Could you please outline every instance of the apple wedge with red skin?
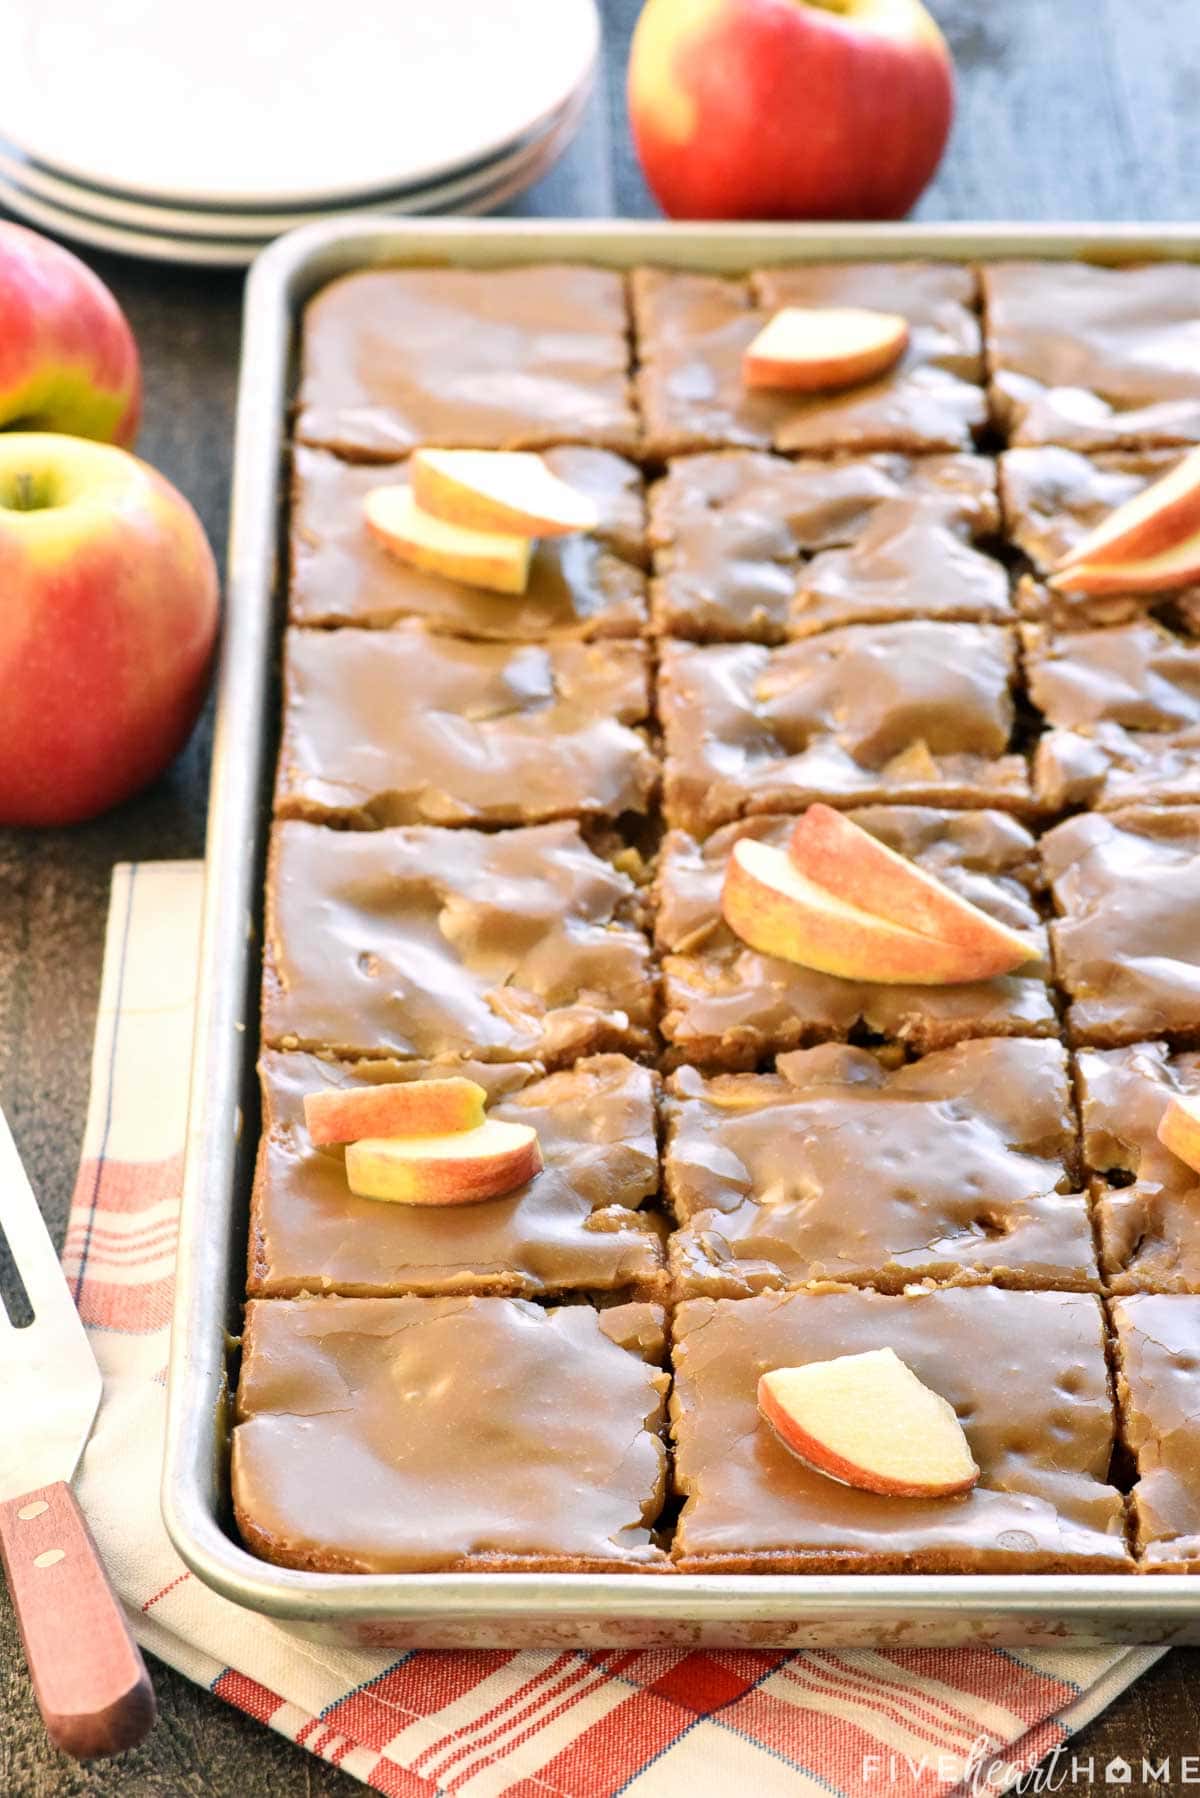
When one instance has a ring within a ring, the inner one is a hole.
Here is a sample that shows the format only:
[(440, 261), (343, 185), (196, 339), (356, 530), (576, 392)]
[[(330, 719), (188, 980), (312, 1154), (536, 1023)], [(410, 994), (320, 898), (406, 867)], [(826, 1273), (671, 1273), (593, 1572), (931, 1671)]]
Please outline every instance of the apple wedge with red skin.
[(540, 456), (531, 452), (421, 449), (415, 452), (408, 468), (415, 503), (423, 512), (444, 522), (473, 530), (522, 537), (557, 537), (595, 530), (599, 519), (595, 503), (555, 475)]
[(1200, 1097), (1172, 1095), (1159, 1121), (1156, 1134), (1160, 1143), (1192, 1169), (1200, 1173)]
[(1078, 542), (1062, 560), (1056, 573), (1064, 573), (1075, 565), (1109, 568), (1124, 564), (1149, 562), (1175, 550), (1189, 539), (1200, 542), (1200, 448), (1187, 453), (1167, 474), (1113, 510), (1103, 522)]
[(372, 489), (363, 502), (368, 530), (383, 547), (409, 566), (483, 589), (514, 595), (525, 592), (533, 543), (527, 536), (472, 530), (430, 516), (418, 506), (410, 486), (398, 484)]
[(909, 339), (908, 322), (900, 315), (853, 307), (827, 308), (787, 307), (776, 313), (746, 348), (742, 361), (742, 382), (749, 388), (781, 389), (797, 392), (835, 391), (865, 383), (888, 371), (903, 354)]
[(1006, 972), (1037, 956), (1037, 952), (1021, 935), (998, 922), (912, 862), (895, 852), (834, 808), (816, 802), (796, 822), (789, 841), (789, 855), (799, 872), (834, 896), (905, 929), (959, 947), (992, 965), (992, 972)]
[(473, 1130), (416, 1137), (370, 1138), (348, 1144), (346, 1150), (346, 1175), (351, 1191), (360, 1197), (416, 1205), (441, 1206), (480, 1201), (504, 1195), (523, 1185), (542, 1170), (543, 1160), (535, 1128), (491, 1118)]
[(1100, 597), (1116, 594), (1159, 593), (1181, 590), (1200, 581), (1200, 534), (1200, 529), (1155, 556), (1139, 560), (1102, 562), (1071, 562), (1050, 574), (1047, 584), (1055, 590)]
[(968, 1492), (981, 1475), (955, 1411), (945, 1399), (927, 1387), (889, 1347), (764, 1373), (757, 1384), (758, 1410), (784, 1447), (814, 1470), (843, 1485), (886, 1496), (919, 1499), (949, 1498)]
[(329, 1087), (304, 1095), (305, 1120), (313, 1146), (345, 1144), (373, 1137), (432, 1136), (472, 1130), (484, 1123), (486, 1092), (475, 1081), (456, 1077), (350, 1088)]
[(721, 898), (722, 916), (738, 938), (759, 952), (846, 979), (883, 984), (928, 985), (965, 984), (1007, 971), (1033, 954), (1023, 942), (1007, 933), (1002, 947), (984, 942), (969, 946), (947, 942), (897, 924), (833, 894), (800, 872), (787, 852), (748, 837), (736, 841), (726, 869)]

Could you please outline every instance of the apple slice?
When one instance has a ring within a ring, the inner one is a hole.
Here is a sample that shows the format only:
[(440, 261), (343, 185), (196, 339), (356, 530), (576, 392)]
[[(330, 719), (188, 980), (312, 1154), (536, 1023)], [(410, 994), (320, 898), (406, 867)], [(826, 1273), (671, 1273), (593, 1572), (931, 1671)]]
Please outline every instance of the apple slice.
[(387, 550), (412, 567), (485, 589), (511, 594), (523, 593), (527, 583), (532, 544), (527, 536), (470, 530), (430, 516), (419, 508), (409, 485), (394, 485), (370, 490), (363, 503), (368, 529)]
[(305, 1118), (311, 1140), (315, 1146), (349, 1143), (371, 1137), (405, 1137), (444, 1134), (475, 1129), (484, 1122), (486, 1091), (476, 1083), (460, 1076), (353, 1088), (326, 1088), (304, 1095)]
[(1180, 590), (1200, 580), (1200, 529), (1156, 555), (1131, 561), (1109, 560), (1073, 561), (1058, 568), (1048, 577), (1048, 585), (1057, 590), (1096, 596)]
[(535, 1128), (490, 1118), (476, 1128), (458, 1133), (401, 1138), (371, 1138), (350, 1143), (346, 1150), (346, 1174), (351, 1191), (361, 1197), (417, 1205), (444, 1205), (474, 1202), (500, 1196), (522, 1186), (542, 1170), (543, 1161)]
[(556, 537), (597, 529), (598, 511), (593, 501), (554, 475), (541, 456), (527, 451), (416, 450), (409, 467), (415, 503), (428, 515), (472, 530), (533, 537)]
[(1037, 957), (1038, 952), (1017, 932), (1000, 923), (834, 809), (817, 802), (798, 819), (790, 838), (789, 853), (799, 872), (832, 895), (903, 928), (970, 951), (998, 964), (994, 971), (1005, 972)]
[(1157, 1125), (1157, 1139), (1172, 1153), (1194, 1170), (1200, 1173), (1200, 1097), (1173, 1095)]
[(763, 1373), (757, 1385), (758, 1410), (782, 1444), (806, 1465), (841, 1484), (884, 1495), (915, 1498), (951, 1497), (969, 1491), (981, 1476), (961, 1425), (950, 1403), (928, 1388), (890, 1347)]
[[(739, 938), (757, 951), (847, 979), (884, 984), (942, 985), (968, 983), (1010, 970), (1016, 963), (1016, 945), (1006, 941), (1003, 950), (985, 941), (969, 946), (942, 941), (894, 923), (830, 893), (802, 873), (786, 852), (749, 837), (736, 841), (726, 869), (720, 905), (726, 922)], [(1030, 951), (1021, 942), (1020, 959), (1026, 959)]]
[(1058, 565), (1061, 571), (1073, 564), (1095, 564), (1108, 568), (1116, 563), (1143, 562), (1169, 552), (1183, 541), (1200, 535), (1200, 448), (1190, 452), (1163, 477), (1114, 509), (1102, 523), (1077, 543)]
[(750, 388), (776, 388), (797, 391), (826, 391), (854, 386), (872, 379), (893, 366), (906, 349), (910, 335), (907, 321), (900, 315), (852, 307), (827, 309), (787, 307), (775, 314), (744, 351), (742, 365), (743, 383)]

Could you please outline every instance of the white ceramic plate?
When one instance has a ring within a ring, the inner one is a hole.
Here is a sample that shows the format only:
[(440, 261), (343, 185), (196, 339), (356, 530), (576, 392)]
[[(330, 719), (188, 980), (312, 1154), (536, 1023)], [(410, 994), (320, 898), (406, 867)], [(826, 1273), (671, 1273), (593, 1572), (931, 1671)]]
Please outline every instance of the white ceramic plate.
[[(148, 260), (196, 266), (243, 267), (249, 264), (270, 239), (259, 241), (211, 236), (173, 235), (115, 225), (42, 199), (6, 178), (0, 178), (0, 206), (44, 231), (101, 249)], [(514, 198), (548, 172), (573, 137), (578, 124), (578, 115), (569, 117), (499, 182), (486, 181), (453, 206), (414, 207), (399, 203), (370, 209), (378, 211), (419, 216), (428, 212), (452, 211), (465, 215), (486, 213)]]
[(48, 172), (152, 202), (233, 209), (367, 205), (407, 187), (431, 183), (502, 154), (552, 116), (588, 77), (599, 43), (595, 0), (341, 0), (331, 11), (327, 0), (208, 0), (203, 9), (157, 0), (39, 0), (7, 21), (0, 67), (0, 125), (7, 140)]
[(366, 204), (377, 211), (452, 211), (462, 200), (474, 198), (486, 187), (497, 186), (522, 168), (550, 142), (561, 142), (564, 133), (574, 133), (590, 95), (590, 78), (543, 126), (525, 136), (511, 151), (450, 179), (390, 193), (348, 207), (328, 206), (313, 210), (295, 209), (279, 212), (238, 212), (231, 209), (177, 208), (117, 197), (102, 189), (49, 173), (0, 137), (0, 182), (40, 201), (102, 223), (141, 232), (202, 239), (245, 240), (257, 247), (290, 229), (345, 210), (360, 210)]

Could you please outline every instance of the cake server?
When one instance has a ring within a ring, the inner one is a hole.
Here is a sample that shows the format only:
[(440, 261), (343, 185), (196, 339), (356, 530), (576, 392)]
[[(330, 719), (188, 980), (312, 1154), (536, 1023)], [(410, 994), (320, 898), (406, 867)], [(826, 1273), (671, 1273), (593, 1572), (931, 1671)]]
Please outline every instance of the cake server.
[(154, 1722), (155, 1704), (147, 1673), (70, 1486), (101, 1397), (100, 1372), (6, 1122), (0, 1111), (0, 1225), (33, 1319), (14, 1301), (11, 1313), (0, 1300), (0, 1389), (4, 1402), (4, 1426), (0, 1438), (0, 1551), (38, 1703), (49, 1736), (60, 1749), (80, 1759), (118, 1753), (142, 1740)]

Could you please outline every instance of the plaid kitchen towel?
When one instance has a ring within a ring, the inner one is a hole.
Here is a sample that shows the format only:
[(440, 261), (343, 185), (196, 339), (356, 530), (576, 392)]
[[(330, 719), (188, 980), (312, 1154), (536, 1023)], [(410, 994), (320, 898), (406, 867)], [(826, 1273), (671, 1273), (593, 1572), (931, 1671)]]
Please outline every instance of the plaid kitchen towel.
[(161, 863), (119, 867), (114, 877), (86, 1139), (63, 1260), (104, 1375), (104, 1402), (77, 1482), (81, 1502), (143, 1646), (188, 1676), (379, 1792), (410, 1798), (585, 1798), (756, 1795), (916, 1793), (920, 1798), (1004, 1788), (1051, 1752), (1069, 1766), (1069, 1738), (1158, 1657), (1152, 1650), (1010, 1652), (986, 1647), (881, 1651), (410, 1652), (397, 1658), (314, 1645), (215, 1596), (184, 1569), (167, 1540), (157, 1507), (170, 1316), (203, 871), (199, 864)]

